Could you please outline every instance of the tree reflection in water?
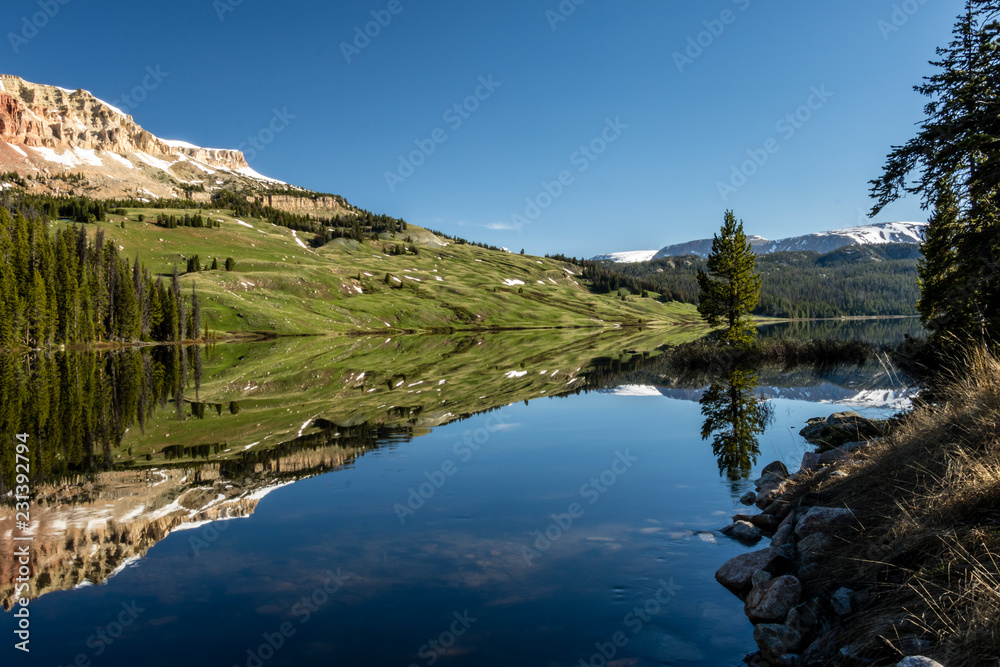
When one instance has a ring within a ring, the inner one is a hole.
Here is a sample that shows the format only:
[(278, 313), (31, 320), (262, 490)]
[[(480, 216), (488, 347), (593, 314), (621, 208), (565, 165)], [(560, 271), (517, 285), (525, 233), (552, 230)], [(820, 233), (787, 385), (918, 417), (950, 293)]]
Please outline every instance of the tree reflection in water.
[(700, 401), (702, 415), (706, 418), (701, 433), (703, 441), (713, 437), (712, 447), (719, 464), (720, 472), (732, 480), (744, 479), (748, 477), (760, 453), (758, 437), (773, 420), (773, 408), (769, 402), (755, 394), (760, 380), (756, 371), (744, 369), (733, 369), (726, 379), (713, 382)]

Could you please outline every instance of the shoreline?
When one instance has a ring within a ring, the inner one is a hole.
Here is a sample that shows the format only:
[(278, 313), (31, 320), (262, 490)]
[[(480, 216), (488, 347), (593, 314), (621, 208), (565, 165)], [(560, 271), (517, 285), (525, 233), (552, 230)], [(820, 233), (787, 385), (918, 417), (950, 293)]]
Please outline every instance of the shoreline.
[(995, 582), (997, 565), (989, 538), (993, 501), (1000, 478), (978, 479), (972, 476), (994, 468), (998, 454), (977, 437), (984, 433), (975, 429), (964, 444), (943, 445), (940, 435), (974, 418), (985, 400), (991, 420), (978, 426), (992, 429), (1000, 362), (983, 353), (978, 366), (988, 366), (989, 376), (975, 366), (946, 391), (955, 398), (943, 409), (924, 405), (880, 423), (848, 411), (810, 420), (800, 434), (821, 450), (806, 452), (799, 470), (792, 474), (780, 460), (769, 464), (741, 503), (760, 509), (760, 514), (737, 514), (722, 533), (751, 547), (762, 540), (769, 546), (729, 559), (716, 573), (717, 581), (744, 602), (744, 611), (753, 625), (758, 652), (747, 656), (744, 662), (755, 667), (819, 667), (827, 665), (862, 666), (939, 667), (943, 664), (994, 665), (1000, 644), (996, 621), (996, 585), (987, 583), (983, 602), (977, 581)]
[[(56, 351), (103, 351), (165, 346), (208, 345), (218, 343), (251, 342), (285, 338), (322, 337), (355, 337), (387, 335), (435, 335), (554, 331), (573, 331), (662, 330), (667, 331), (697, 328), (704, 328), (706, 336), (714, 330), (699, 322), (657, 323), (641, 323), (627, 322), (608, 325), (543, 326), (535, 327), (490, 326), (486, 327), (388, 328), (380, 330), (354, 329), (324, 332), (284, 333), (269, 331), (233, 331), (214, 333), (211, 338), (191, 339), (176, 341), (99, 342), (95, 341), (56, 345), (40, 348), (0, 348), (0, 352), (32, 353)], [(754, 318), (758, 326), (766, 326), (789, 323), (865, 321), (919, 319), (919, 316), (850, 316), (852, 317), (783, 319), (777, 318)]]

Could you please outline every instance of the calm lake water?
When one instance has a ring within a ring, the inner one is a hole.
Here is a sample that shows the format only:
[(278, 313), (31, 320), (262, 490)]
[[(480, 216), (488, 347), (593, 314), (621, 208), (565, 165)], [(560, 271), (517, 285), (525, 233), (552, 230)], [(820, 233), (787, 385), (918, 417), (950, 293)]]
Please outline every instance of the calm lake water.
[[(762, 466), (779, 458), (795, 468), (808, 446), (797, 434), (807, 419), (847, 408), (882, 415), (903, 404), (903, 380), (879, 366), (824, 371), (767, 369), (710, 383), (665, 377), (649, 353), (665, 341), (662, 333), (611, 335), (545, 333), (367, 340), (296, 339), (191, 350), (48, 360), (1, 359), (4, 438), (21, 429), (33, 434), (33, 464), (48, 476), (34, 480), (30, 527), (18, 530), (12, 506), (2, 510), (0, 545), (4, 552), (0, 654), (5, 665), (498, 665), (737, 665), (755, 646), (741, 602), (716, 583), (713, 574), (724, 561), (750, 549), (719, 534)], [(17, 535), (31, 536), (30, 655), (14, 650), (13, 554)], [(743, 414), (736, 426), (716, 419), (702, 438), (707, 416)], [(92, 387), (71, 396), (66, 384)]]

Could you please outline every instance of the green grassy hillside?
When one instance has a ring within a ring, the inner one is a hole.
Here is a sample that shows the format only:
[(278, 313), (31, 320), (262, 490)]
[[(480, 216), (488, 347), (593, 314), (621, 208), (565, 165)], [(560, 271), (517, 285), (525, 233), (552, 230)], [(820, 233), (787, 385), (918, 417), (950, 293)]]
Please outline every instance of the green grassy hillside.
[[(197, 254), (206, 267), (217, 257), (221, 268), (229, 256), (238, 261), (237, 271), (206, 271), (182, 275), (182, 285), (188, 293), (194, 283), (201, 298), (202, 317), (215, 332), (272, 332), (282, 334), (311, 334), (410, 330), (415, 331), (478, 330), (491, 328), (602, 327), (638, 325), (696, 325), (700, 320), (692, 305), (664, 304), (649, 298), (594, 295), (581, 281), (579, 268), (558, 261), (509, 253), (449, 242), (412, 225), (396, 238), (360, 243), (339, 239), (319, 249), (308, 248), (309, 239), (290, 230), (254, 219), (236, 220), (229, 211), (206, 211), (209, 219), (221, 221), (221, 228), (164, 228), (154, 224), (157, 214), (183, 216), (184, 211), (128, 209), (127, 216), (109, 216), (109, 222), (86, 226), (91, 235), (98, 228), (132, 260), (136, 256), (154, 272), (170, 275), (175, 264), (183, 274), (188, 258)], [(382, 252), (399, 243), (410, 249), (405, 255), (392, 256)]]

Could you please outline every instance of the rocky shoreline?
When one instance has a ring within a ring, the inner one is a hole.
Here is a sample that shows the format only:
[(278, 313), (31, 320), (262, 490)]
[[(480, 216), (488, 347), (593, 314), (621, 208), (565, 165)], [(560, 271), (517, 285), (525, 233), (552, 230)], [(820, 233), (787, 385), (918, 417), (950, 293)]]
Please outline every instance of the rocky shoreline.
[[(754, 637), (760, 651), (744, 659), (752, 666), (815, 667), (830, 665), (860, 666), (874, 664), (840, 638), (856, 612), (874, 603), (878, 593), (875, 587), (854, 585), (832, 577), (828, 564), (831, 558), (841, 557), (862, 528), (852, 508), (818, 506), (810, 496), (808, 488), (823, 480), (849, 476), (842, 468), (888, 431), (888, 423), (871, 421), (851, 411), (811, 420), (801, 434), (826, 451), (805, 453), (800, 470), (792, 475), (781, 461), (764, 467), (755, 491), (740, 500), (761, 510), (760, 514), (738, 514), (722, 533), (751, 545), (770, 537), (769, 547), (730, 559), (716, 572), (717, 581), (745, 601), (745, 613), (754, 625)], [(902, 667), (941, 667), (939, 663), (921, 655), (932, 647), (915, 633), (903, 639), (903, 660), (892, 663)]]

